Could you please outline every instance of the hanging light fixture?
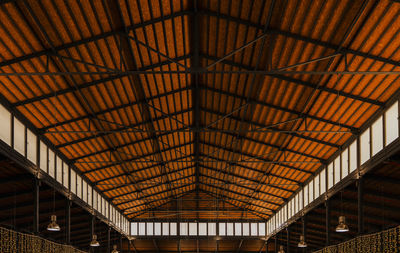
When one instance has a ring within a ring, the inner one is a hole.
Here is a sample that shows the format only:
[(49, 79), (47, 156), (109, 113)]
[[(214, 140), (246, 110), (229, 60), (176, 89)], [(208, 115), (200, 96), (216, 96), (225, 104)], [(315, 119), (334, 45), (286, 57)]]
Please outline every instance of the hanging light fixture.
[(300, 235), (300, 240), (298, 244), (298, 247), (301, 248), (306, 248), (307, 246), (307, 242), (306, 244), (304, 235)]
[[(47, 230), (50, 231), (57, 232), (61, 230), (59, 225), (58, 225), (56, 221), (57, 221), (57, 216), (54, 214), (52, 216), (51, 214), (51, 220), (48, 226), (47, 225)], [(53, 213), (56, 213), (55, 212), (55, 189), (53, 189)]]
[(343, 232), (347, 232), (349, 231), (349, 227), (347, 225), (345, 220), (345, 216), (339, 216), (339, 222), (338, 226), (337, 226), (335, 231), (338, 232), (342, 233)]
[(117, 249), (117, 245), (113, 245), (113, 249), (111, 253), (119, 253), (119, 251)]
[(97, 240), (97, 235), (93, 235), (92, 237), (92, 241), (90, 243), (91, 248), (92, 247), (96, 247), (100, 246), (99, 242)]
[(282, 245), (280, 245), (280, 249), (279, 249), (278, 253), (285, 253), (284, 248)]
[(337, 226), (335, 230), (335, 231), (340, 233), (347, 232), (349, 231), (349, 227), (347, 226), (345, 216), (343, 214), (343, 193), (341, 190), (341, 214), (338, 219), (339, 224)]
[(49, 231), (53, 231), (55, 232), (60, 231), (60, 226), (57, 224), (56, 219), (57, 221), (57, 216), (55, 215), (51, 215), (51, 221), (49, 225), (47, 226), (47, 230)]

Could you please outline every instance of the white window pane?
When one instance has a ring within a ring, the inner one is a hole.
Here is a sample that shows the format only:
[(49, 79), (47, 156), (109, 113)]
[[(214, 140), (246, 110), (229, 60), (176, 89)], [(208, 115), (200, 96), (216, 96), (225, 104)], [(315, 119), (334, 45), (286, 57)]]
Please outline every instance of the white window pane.
[(299, 210), (298, 199), (299, 197), (298, 196), (300, 195), (296, 194), (296, 196), (294, 198), (294, 205), (295, 215)]
[(251, 232), (251, 236), (256, 236), (258, 235), (258, 231), (257, 227), (258, 229), (258, 224), (256, 223), (251, 223), (251, 227), (250, 228)]
[(334, 184), (336, 184), (340, 181), (341, 177), (341, 171), (340, 156), (338, 157), (334, 160), (334, 174), (335, 180)]
[(199, 223), (199, 235), (202, 236), (206, 236), (207, 234), (207, 223)]
[(163, 224), (162, 222), (162, 235), (170, 236), (169, 235), (169, 223), (164, 222)]
[(188, 234), (188, 223), (182, 222), (184, 223), (180, 223), (180, 235), (187, 236)]
[(64, 187), (69, 188), (69, 166), (65, 163), (63, 163), (63, 183)]
[(96, 210), (98, 210), (97, 199), (98, 201), (98, 193), (95, 191), (93, 191), (93, 208)]
[(89, 184), (88, 186), (88, 198), (87, 202), (90, 206), (94, 206), (91, 204), (93, 204), (92, 193), (92, 188)]
[(55, 176), (55, 155), (53, 151), (49, 149), (48, 152), (48, 173), (50, 176), (54, 178)]
[(309, 185), (309, 203), (311, 203), (314, 199), (314, 180), (310, 182)]
[(47, 147), (41, 140), (40, 142), (40, 167), (43, 171), (47, 172), (48, 159), (47, 156)]
[(304, 194), (304, 207), (308, 205), (309, 201), (308, 196), (309, 198), (308, 189), (309, 191), (308, 186), (309, 185), (307, 185), (303, 188)]
[(249, 236), (250, 234), (250, 227), (249, 229), (250, 224), (248, 223), (243, 223), (243, 236)]
[(235, 225), (234, 233), (235, 231), (235, 236), (241, 236), (242, 234), (242, 223), (235, 223), (234, 227)]
[(221, 236), (225, 236), (226, 234), (226, 223), (219, 223), (219, 235)]
[(136, 222), (132, 222), (131, 225), (131, 235), (134, 236), (138, 235), (137, 231), (138, 227), (137, 223)]
[(372, 125), (371, 132), (372, 130), (372, 156), (379, 152), (379, 151), (383, 149), (383, 118), (381, 117), (379, 117), (379, 119), (375, 121)]
[(101, 196), (102, 210), (101, 208), (102, 212), (101, 212), (105, 217), (105, 207), (106, 203), (104, 198), (102, 197)]
[(392, 142), (399, 136), (399, 125), (398, 127), (399, 122), (398, 117), (399, 117), (398, 112), (398, 102), (397, 102), (389, 108), (385, 113), (385, 121), (386, 141), (386, 145), (390, 144)]
[(197, 223), (195, 223), (191, 222), (190, 224), (189, 222), (189, 235), (192, 236), (197, 235)]
[(154, 223), (154, 235), (159, 236), (161, 235), (161, 223), (157, 222), (158, 223)]
[(261, 236), (265, 236), (265, 231), (266, 233), (265, 228), (265, 223), (259, 223), (258, 226), (258, 231), (259, 231), (258, 235)]
[(15, 118), (14, 119), (14, 149), (20, 153), (21, 155), (25, 156), (25, 127), (20, 121)]
[(234, 227), (233, 223), (227, 223), (227, 236), (233, 236), (234, 234)]
[[(36, 164), (37, 162), (37, 138), (35, 134), (28, 129), (27, 132), (27, 157), (32, 163)], [(4, 129), (0, 130), (3, 131), (3, 130)]]
[(77, 193), (76, 191), (76, 193), (79, 198), (82, 198), (82, 179), (78, 174), (77, 177), (76, 182), (77, 180), (76, 186), (77, 184), (76, 188)]
[(325, 193), (326, 189), (326, 169), (323, 169), (320, 173), (320, 193), (321, 195)]
[(139, 225), (139, 235), (141, 236), (145, 236), (146, 234), (146, 223), (142, 222), (140, 222)]
[(208, 223), (208, 235), (211, 236), (215, 236), (216, 234), (216, 223)]
[(314, 179), (314, 194), (315, 199), (319, 197), (320, 195), (320, 178), (318, 174)]
[(369, 128), (361, 134), (360, 139), (361, 158), (361, 164), (363, 164), (370, 159), (370, 128)]
[(349, 152), (350, 152), (349, 162), (350, 168), (349, 174), (350, 173), (357, 169), (357, 141), (354, 141), (350, 146)]
[(298, 199), (299, 203), (298, 206), (299, 210), (298, 211), (302, 210), (304, 207), (304, 202), (305, 204), (304, 200), (304, 196), (303, 193), (304, 189), (303, 189), (298, 193), (299, 197)]
[(176, 222), (172, 222), (171, 224), (170, 222), (170, 235), (172, 236), (176, 236), (177, 234), (177, 224)]
[(328, 188), (329, 190), (332, 186), (333, 188), (334, 182), (334, 172), (333, 163), (330, 163), (328, 166)]
[(75, 194), (77, 194), (76, 187), (76, 172), (73, 170), (71, 170), (71, 191)]
[(62, 183), (62, 162), (61, 157), (60, 159), (57, 155), (56, 157), (56, 180), (60, 183)]
[(293, 216), (295, 213), (295, 208), (294, 199), (292, 199), (291, 202), (291, 215)]
[(0, 138), (1, 140), (9, 145), (11, 145), (11, 113), (6, 109), (2, 106), (0, 104), (0, 130), (1, 128), (0, 134)]
[(153, 226), (154, 224), (152, 222), (148, 222), (146, 223), (147, 235), (151, 236), (154, 235)]
[(348, 149), (345, 149), (341, 154), (341, 177), (342, 179), (346, 177), (348, 174), (349, 169), (348, 156)]
[(101, 210), (101, 198), (99, 193), (96, 193), (97, 197), (97, 211), (100, 212)]
[(83, 180), (82, 185), (83, 192), (82, 195), (82, 200), (87, 203), (87, 185), (86, 181)]

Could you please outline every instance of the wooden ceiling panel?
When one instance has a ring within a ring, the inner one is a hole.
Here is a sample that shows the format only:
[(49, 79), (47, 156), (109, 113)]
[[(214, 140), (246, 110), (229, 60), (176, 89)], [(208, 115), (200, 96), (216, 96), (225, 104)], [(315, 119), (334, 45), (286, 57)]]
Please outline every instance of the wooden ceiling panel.
[[(131, 218), (163, 218), (162, 208), (171, 209), (173, 218), (214, 219), (225, 217), (267, 219), (305, 183), (375, 115), (400, 89), (398, 75), (366, 74), (359, 71), (400, 71), (399, 16), (400, 6), (392, 1), (290, 1), (286, 3), (263, 1), (197, 1), (163, 0), (75, 1), (47, 0), (40, 1), (23, 0), (0, 5), (0, 93), (11, 109), (19, 112), (80, 171), (102, 192), (109, 197)], [(225, 212), (179, 212), (174, 201), (176, 196), (182, 199), (209, 199), (209, 202), (187, 201), (188, 207), (206, 209), (217, 199), (231, 209)], [(329, 75), (319, 71), (333, 71)], [(344, 74), (339, 71), (353, 72)]]

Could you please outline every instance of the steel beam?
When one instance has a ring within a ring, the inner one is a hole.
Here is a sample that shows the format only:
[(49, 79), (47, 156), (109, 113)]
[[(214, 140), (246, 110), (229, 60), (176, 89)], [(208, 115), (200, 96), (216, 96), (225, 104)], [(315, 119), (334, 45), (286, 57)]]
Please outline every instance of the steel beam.
[[(360, 101), (380, 106), (383, 106), (383, 103), (376, 100), (370, 99), (349, 93), (342, 91), (337, 90), (330, 88), (318, 86), (319, 85), (310, 82), (295, 78), (285, 75), (279, 71), (272, 71), (268, 72), (264, 71), (263, 73), (268, 76), (275, 78), (292, 83), (296, 84), (326, 92), (331, 94), (338, 95)], [(229, 60), (224, 60), (222, 63), (235, 67), (237, 67), (246, 71), (253, 71), (251, 66), (246, 65)], [(202, 57), (207, 59), (214, 60), (219, 58), (209, 55), (204, 55), (203, 53)], [(288, 71), (283, 72), (288, 74)], [(353, 131), (357, 131), (355, 128)], [(304, 116), (305, 114), (301, 115)], [(274, 108), (277, 109), (279, 108)]]
[[(119, 29), (115, 29), (111, 31), (102, 33), (97, 35), (73, 42), (55, 47), (56, 52), (65, 50), (77, 47), (86, 44), (111, 37), (126, 32), (121, 28)], [(166, 20), (184, 16), (191, 15), (191, 11), (179, 11), (181, 12), (176, 12), (169, 15), (165, 15), (162, 17), (146, 21), (126, 27), (127, 31), (132, 31), (138, 29), (161, 22)], [(49, 49), (39, 51), (31, 54), (19, 57), (6, 61), (0, 62), (0, 68), (6, 66), (18, 63), (43, 56), (46, 56), (53, 53), (53, 50)], [(16, 1), (14, 0), (6, 0), (9, 1)]]
[[(277, 29), (270, 28), (265, 32), (267, 33), (279, 35), (312, 44), (334, 50), (338, 50), (336, 49), (339, 48), (339, 45), (334, 44), (316, 39), (311, 38), (303, 36), (299, 34), (292, 33), (288, 31), (279, 30)], [(264, 26), (260, 24), (254, 23), (250, 21), (228, 15), (210, 10), (202, 10), (201, 14), (215, 17), (228, 20), (234, 22), (255, 28), (261, 31), (264, 29)], [(340, 53), (346, 54), (350, 54), (378, 61), (396, 66), (400, 66), (399, 62), (391, 59), (385, 58), (349, 48), (341, 47)]]
[[(353, 132), (357, 132), (360, 130), (357, 128), (349, 125), (343, 124), (338, 123), (338, 122), (323, 118), (309, 114), (308, 114), (292, 109), (273, 104), (263, 101), (254, 99), (250, 99), (249, 102), (250, 103), (274, 109), (296, 115), (301, 118), (307, 118), (318, 121), (337, 126), (346, 128)], [(212, 92), (242, 100), (245, 99), (245, 96), (220, 89), (214, 88), (203, 85), (199, 87), (202, 89), (202, 90)], [(228, 65), (232, 65), (232, 63), (228, 61), (227, 63)], [(207, 59), (211, 57), (206, 56)], [(243, 68), (243, 65), (239, 65), (242, 66)]]

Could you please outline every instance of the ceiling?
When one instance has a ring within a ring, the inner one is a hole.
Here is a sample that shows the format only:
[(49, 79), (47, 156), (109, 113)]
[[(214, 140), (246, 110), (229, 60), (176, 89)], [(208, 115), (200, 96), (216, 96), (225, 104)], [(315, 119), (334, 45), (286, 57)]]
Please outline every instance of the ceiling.
[(267, 219), (278, 209), (346, 143), (400, 89), (399, 76), (388, 72), (400, 70), (400, 4), (387, 0), (377, 1), (279, 1), (245, 0), (241, 1), (135, 0), (70, 1), (54, 0), (18, 0), (4, 2), (0, 6), (0, 93), (24, 122), (28, 122), (50, 142), (101, 192), (130, 219)]

